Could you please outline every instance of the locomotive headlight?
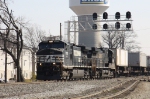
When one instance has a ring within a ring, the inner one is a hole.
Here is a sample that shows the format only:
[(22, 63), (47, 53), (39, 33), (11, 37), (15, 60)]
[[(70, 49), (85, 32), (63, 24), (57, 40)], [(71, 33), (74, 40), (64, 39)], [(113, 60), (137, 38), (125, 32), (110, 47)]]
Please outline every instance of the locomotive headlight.
[(55, 63), (52, 64), (55, 65)]
[(49, 43), (52, 43), (54, 41), (49, 41)]
[(40, 63), (40, 66), (42, 66), (42, 63)]

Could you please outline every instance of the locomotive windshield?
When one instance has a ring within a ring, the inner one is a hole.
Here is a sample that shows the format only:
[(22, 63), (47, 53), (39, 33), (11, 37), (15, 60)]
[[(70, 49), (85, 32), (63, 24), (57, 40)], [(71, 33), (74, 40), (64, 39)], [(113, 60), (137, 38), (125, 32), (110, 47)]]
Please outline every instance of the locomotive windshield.
[(64, 48), (65, 44), (64, 42), (49, 42), (45, 43), (41, 43), (39, 44), (39, 48), (40, 50), (43, 49), (56, 48)]

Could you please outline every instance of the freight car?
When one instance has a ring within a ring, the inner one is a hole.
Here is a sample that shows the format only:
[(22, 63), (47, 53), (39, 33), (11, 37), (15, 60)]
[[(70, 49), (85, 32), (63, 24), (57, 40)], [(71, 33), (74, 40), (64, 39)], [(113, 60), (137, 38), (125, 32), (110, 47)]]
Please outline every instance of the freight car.
[(147, 62), (146, 60), (147, 65), (146, 72), (148, 76), (150, 73), (150, 56), (145, 57), (147, 58)]
[(116, 72), (118, 76), (128, 76), (129, 72), (128, 71), (128, 51), (124, 49), (118, 48), (114, 48), (110, 50), (114, 51), (113, 52), (113, 54), (115, 65), (115, 67), (113, 68)]
[(44, 41), (40, 43), (39, 44), (39, 49), (36, 54), (37, 56), (37, 80), (47, 80), (66, 79), (75, 79), (80, 78), (84, 79), (95, 78), (101, 78), (107, 76), (114, 76), (115, 72), (111, 67), (114, 65), (113, 53), (112, 50), (104, 48), (87, 47), (85, 46), (80, 45), (68, 44), (62, 41), (58, 40), (52, 40), (54, 41), (49, 40), (51, 41)]
[(129, 58), (128, 62), (129, 74), (132, 75), (146, 75), (148, 73), (147, 68), (148, 67), (147, 64), (147, 57), (145, 53), (137, 52), (132, 52), (128, 53)]

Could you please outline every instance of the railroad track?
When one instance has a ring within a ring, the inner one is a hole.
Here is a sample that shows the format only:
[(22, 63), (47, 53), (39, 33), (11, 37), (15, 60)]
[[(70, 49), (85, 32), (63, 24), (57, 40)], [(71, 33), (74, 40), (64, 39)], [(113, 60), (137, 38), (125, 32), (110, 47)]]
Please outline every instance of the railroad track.
[(113, 87), (99, 92), (92, 94), (86, 95), (86, 96), (71, 98), (72, 99), (113, 99), (118, 98), (116, 99), (121, 98), (123, 98), (124, 97), (136, 88), (137, 84), (139, 83), (141, 78), (139, 79), (135, 79), (137, 78), (133, 79), (129, 81), (124, 82), (118, 85)]
[[(146, 78), (140, 77), (134, 77), (136, 78), (132, 78), (132, 80), (128, 80), (123, 82), (116, 86), (112, 87), (108, 89), (103, 90), (99, 92), (97, 92), (93, 94), (87, 95), (89, 93), (86, 93), (86, 96), (78, 97), (76, 97), (77, 95), (73, 98), (67, 98), (70, 99), (98, 99), (96, 98), (103, 99), (108, 99), (117, 98), (121, 98), (125, 96), (132, 91), (141, 80), (143, 81), (148, 78), (144, 77)], [(53, 83), (58, 81), (43, 81), (41, 82), (25, 83), (17, 83), (20, 84), (33, 84), (37, 83), (35, 84), (42, 83), (46, 83), (44, 82), (49, 83)], [(8, 96), (2, 95), (0, 98), (8, 97), (12, 97), (16, 95), (10, 95)], [(16, 85), (16, 83), (12, 83), (14, 84), (5, 84), (5, 86), (12, 85)], [(20, 93), (20, 95), (31, 94), (27, 92), (25, 93)], [(60, 98), (60, 96), (56, 99), (63, 99), (65, 98)], [(38, 93), (40, 92), (36, 92), (34, 93)], [(1, 83), (0, 85), (1, 87)], [(62, 97), (64, 97), (63, 95)], [(71, 97), (70, 95), (69, 97)], [(66, 97), (65, 99), (67, 99)]]

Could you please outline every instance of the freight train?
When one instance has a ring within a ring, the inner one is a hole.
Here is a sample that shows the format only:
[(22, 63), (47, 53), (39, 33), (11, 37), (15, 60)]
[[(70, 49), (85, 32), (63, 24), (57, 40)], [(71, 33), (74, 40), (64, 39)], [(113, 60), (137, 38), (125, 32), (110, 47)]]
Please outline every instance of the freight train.
[[(130, 74), (134, 74), (133, 72), (135, 68), (134, 69), (131, 65), (129, 69), (128, 62), (128, 53), (126, 50), (122, 49), (114, 49), (102, 48), (88, 47), (81, 45), (69, 44), (63, 41), (59, 40), (49, 40), (47, 41), (43, 41), (39, 43), (39, 49), (36, 54), (37, 60), (37, 80), (47, 80), (74, 79), (97, 79), (107, 77), (117, 77), (122, 75), (129, 76)], [(138, 73), (142, 71), (142, 73), (144, 73), (143, 68), (142, 70), (138, 70)], [(136, 68), (136, 69), (140, 69), (138, 68)]]

